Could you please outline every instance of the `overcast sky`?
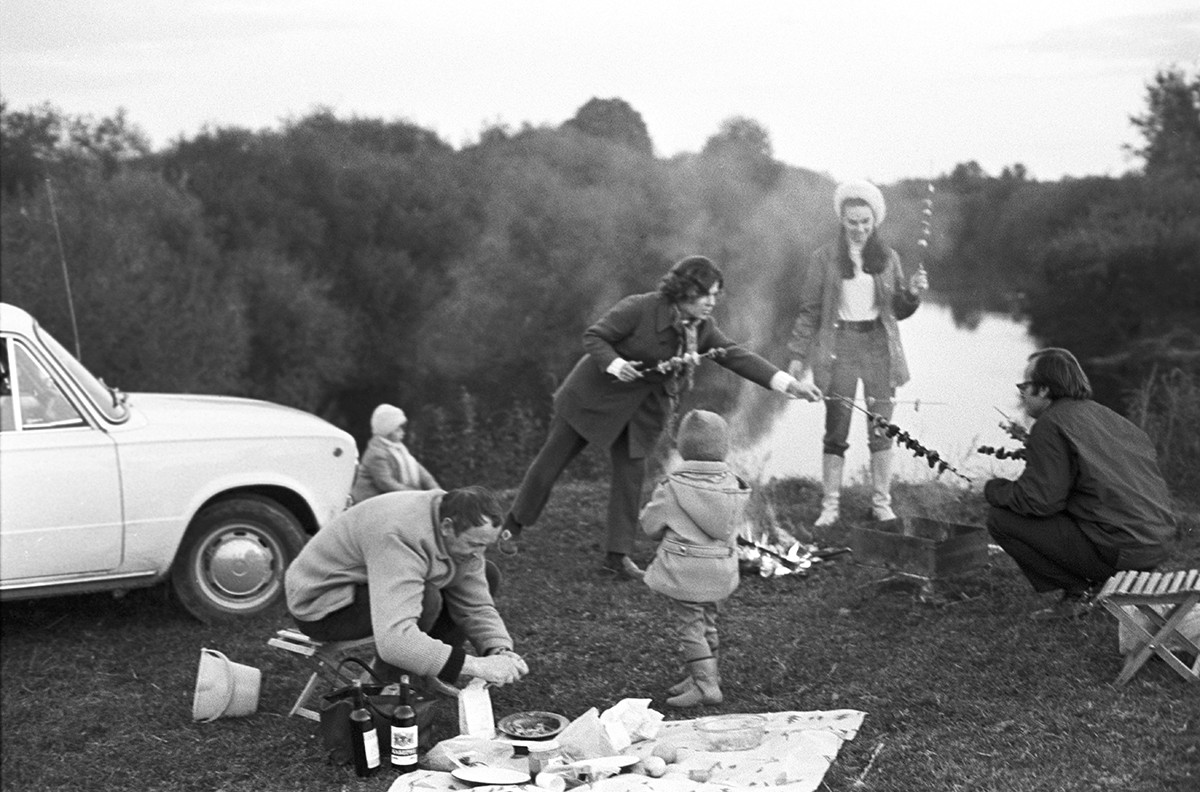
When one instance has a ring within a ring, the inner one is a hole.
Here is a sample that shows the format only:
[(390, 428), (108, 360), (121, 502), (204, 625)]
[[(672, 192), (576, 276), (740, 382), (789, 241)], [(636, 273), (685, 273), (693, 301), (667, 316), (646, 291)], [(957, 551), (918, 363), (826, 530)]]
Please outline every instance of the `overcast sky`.
[(559, 125), (591, 97), (626, 99), (642, 116), (660, 157), (700, 149), (723, 120), (736, 115), (755, 119), (769, 130), (777, 159), (842, 178), (865, 176), (884, 182), (947, 171), (956, 163), (976, 159), (990, 174), (1019, 161), (1038, 179), (1121, 173), (1138, 164), (1121, 147), (1140, 142), (1128, 118), (1145, 110), (1146, 85), (1158, 70), (1175, 64), (1194, 74), (1200, 66), (1200, 2), (1192, 0), (1009, 0), (1002, 2), (742, 0), (369, 0), (0, 0), (0, 89), (11, 110), (48, 102), (69, 114), (105, 116), (122, 107), (157, 148), (209, 125), (272, 128), (324, 105), (343, 117), (406, 119), (435, 131), (455, 147), (475, 140), (486, 125)]

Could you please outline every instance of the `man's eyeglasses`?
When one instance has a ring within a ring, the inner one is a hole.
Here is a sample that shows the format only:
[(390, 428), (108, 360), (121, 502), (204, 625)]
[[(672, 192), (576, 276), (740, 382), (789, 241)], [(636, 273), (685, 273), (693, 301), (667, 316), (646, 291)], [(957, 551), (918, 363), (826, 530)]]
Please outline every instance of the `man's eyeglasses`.
[(1032, 381), (1023, 381), (1025, 382), (1016, 383), (1016, 387), (1021, 393), (1025, 393), (1026, 390), (1031, 388), (1036, 384)]

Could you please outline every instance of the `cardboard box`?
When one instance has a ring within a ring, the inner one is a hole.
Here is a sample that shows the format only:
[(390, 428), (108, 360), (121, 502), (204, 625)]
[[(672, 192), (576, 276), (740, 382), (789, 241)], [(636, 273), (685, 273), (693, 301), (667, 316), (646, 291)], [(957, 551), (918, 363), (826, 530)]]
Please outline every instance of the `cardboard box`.
[(863, 523), (851, 527), (848, 543), (858, 563), (883, 567), (898, 572), (929, 578), (942, 578), (958, 574), (986, 564), (988, 557), (988, 537), (985, 527), (956, 524), (920, 517), (901, 517), (894, 520)]

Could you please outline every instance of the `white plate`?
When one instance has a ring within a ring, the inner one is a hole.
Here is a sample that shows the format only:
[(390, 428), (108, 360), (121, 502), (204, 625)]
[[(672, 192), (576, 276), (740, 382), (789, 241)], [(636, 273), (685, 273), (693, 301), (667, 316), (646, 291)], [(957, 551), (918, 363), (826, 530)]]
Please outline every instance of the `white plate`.
[(638, 756), (626, 755), (613, 755), (615, 756), (602, 757), (576, 761), (567, 766), (574, 768), (583, 768), (588, 767), (600, 770), (619, 770), (636, 764), (639, 760)]
[(485, 784), (500, 785), (525, 783), (531, 780), (529, 773), (517, 770), (474, 765), (453, 769), (450, 774), (456, 779), (470, 784)]

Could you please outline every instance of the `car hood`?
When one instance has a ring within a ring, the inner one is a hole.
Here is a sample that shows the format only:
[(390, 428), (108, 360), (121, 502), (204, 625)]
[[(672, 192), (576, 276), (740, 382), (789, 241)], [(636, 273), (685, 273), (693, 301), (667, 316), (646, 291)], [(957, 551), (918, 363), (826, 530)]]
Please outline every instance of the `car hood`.
[(255, 399), (221, 396), (144, 393), (129, 394), (129, 405), (157, 432), (179, 436), (192, 436), (205, 439), (227, 436), (236, 437), (326, 437), (353, 443), (350, 435), (327, 421), (305, 411)]

